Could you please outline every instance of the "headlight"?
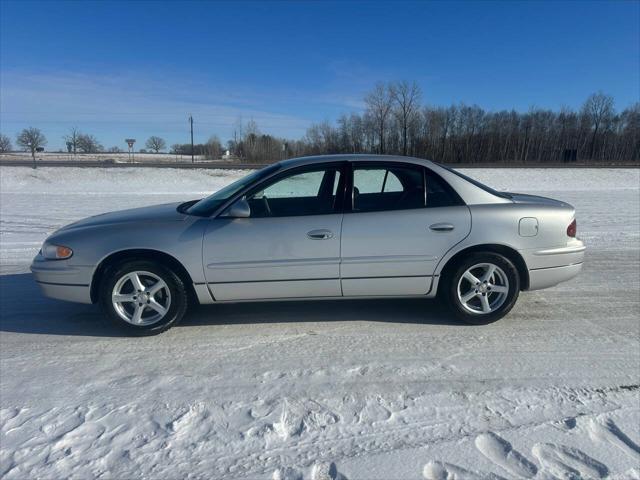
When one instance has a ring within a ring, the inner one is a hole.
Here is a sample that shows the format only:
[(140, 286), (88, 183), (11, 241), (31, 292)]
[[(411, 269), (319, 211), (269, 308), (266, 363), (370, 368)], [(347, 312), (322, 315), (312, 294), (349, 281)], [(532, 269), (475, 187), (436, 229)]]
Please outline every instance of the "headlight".
[(66, 259), (70, 258), (74, 254), (71, 248), (64, 246), (44, 243), (41, 251), (44, 258), (52, 260)]

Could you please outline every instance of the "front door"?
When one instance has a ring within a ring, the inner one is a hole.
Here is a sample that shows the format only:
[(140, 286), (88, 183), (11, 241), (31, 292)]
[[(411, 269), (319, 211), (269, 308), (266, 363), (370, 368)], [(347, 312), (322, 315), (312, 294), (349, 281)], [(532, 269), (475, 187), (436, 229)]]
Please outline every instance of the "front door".
[(368, 164), (353, 162), (352, 211), (344, 215), (342, 234), (341, 271), (343, 296), (424, 295), (430, 290), (433, 273), (438, 262), (449, 249), (468, 235), (471, 225), (471, 218), (469, 210), (452, 190), (439, 176), (419, 165), (375, 162)]
[(248, 218), (218, 218), (211, 220), (204, 237), (203, 258), (206, 279), (215, 300), (230, 300), (341, 296), (339, 273), (342, 208), (341, 203), (344, 178), (342, 165), (331, 164), (308, 167), (285, 172), (248, 192), (246, 198), (251, 212)]

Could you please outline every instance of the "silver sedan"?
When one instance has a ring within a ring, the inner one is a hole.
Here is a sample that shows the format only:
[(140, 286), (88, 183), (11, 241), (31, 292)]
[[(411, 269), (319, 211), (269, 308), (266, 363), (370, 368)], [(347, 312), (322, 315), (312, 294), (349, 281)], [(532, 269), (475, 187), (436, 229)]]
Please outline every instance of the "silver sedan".
[(509, 313), (521, 291), (547, 288), (572, 278), (581, 271), (585, 247), (576, 237), (575, 209), (569, 204), (548, 198), (496, 191), (447, 167), (417, 158), (363, 155), (305, 157), (281, 162), (254, 172), (203, 199), (109, 213), (85, 219), (58, 230), (48, 238), (30, 267), (45, 296), (83, 303), (100, 303), (110, 320), (136, 334), (156, 334), (180, 322), (189, 304), (286, 299), (441, 296), (460, 320), (476, 324), (493, 322)]

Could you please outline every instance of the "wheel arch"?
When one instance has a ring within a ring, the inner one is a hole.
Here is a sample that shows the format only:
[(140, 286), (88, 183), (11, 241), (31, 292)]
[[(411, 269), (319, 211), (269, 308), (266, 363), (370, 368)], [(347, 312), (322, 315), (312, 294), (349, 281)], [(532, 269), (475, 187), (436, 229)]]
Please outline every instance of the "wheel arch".
[[(527, 290), (530, 284), (529, 273), (525, 260), (519, 252), (513, 248), (502, 244), (480, 244), (464, 248), (457, 252), (447, 260), (440, 272), (440, 279), (444, 278), (453, 271), (456, 266), (463, 258), (472, 253), (484, 252), (501, 254), (512, 262), (516, 268), (520, 277), (520, 290)], [(439, 281), (438, 286), (439, 290), (446, 282)]]
[(98, 301), (100, 284), (103, 279), (106, 272), (112, 267), (127, 261), (133, 261), (146, 260), (156, 262), (171, 269), (185, 284), (190, 301), (197, 298), (194, 288), (192, 278), (182, 263), (174, 257), (168, 253), (152, 249), (127, 249), (111, 253), (100, 262), (94, 271), (91, 281), (90, 292), (91, 300), (94, 304)]

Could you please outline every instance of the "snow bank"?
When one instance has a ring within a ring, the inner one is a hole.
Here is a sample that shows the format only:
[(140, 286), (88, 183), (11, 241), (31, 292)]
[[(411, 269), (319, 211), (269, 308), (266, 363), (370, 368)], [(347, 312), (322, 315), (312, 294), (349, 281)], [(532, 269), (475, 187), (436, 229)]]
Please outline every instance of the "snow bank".
[(176, 193), (191, 195), (206, 195), (247, 174), (246, 170), (230, 170), (154, 168), (85, 168), (63, 167), (42, 167), (35, 170), (27, 167), (0, 167), (0, 192), (4, 193), (71, 194), (88, 194), (93, 195), (105, 193), (111, 194), (154, 195)]

